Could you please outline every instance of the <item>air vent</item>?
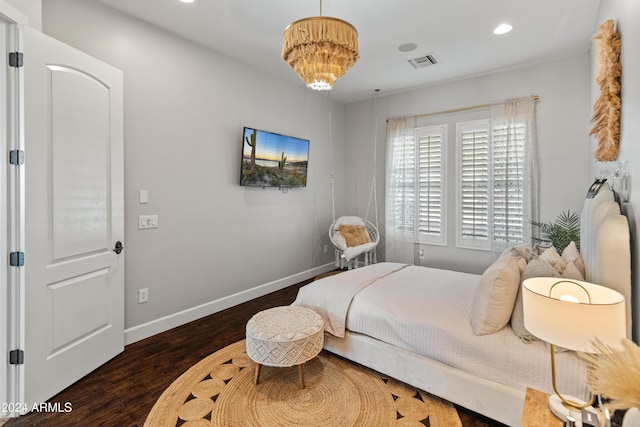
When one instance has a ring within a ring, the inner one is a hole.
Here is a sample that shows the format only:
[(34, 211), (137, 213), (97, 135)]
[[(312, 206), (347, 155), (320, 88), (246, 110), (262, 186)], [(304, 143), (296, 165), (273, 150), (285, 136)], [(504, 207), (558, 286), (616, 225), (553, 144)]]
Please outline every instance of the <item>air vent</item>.
[(408, 60), (409, 64), (411, 64), (414, 68), (418, 69), (419, 68), (424, 68), (438, 63), (437, 59), (431, 54), (428, 54), (423, 56)]

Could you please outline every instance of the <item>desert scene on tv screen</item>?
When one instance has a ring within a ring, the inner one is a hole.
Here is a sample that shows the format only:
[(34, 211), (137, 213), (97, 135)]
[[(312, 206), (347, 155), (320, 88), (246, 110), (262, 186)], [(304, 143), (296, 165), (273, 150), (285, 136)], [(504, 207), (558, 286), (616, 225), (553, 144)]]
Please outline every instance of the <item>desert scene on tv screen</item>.
[(241, 174), (241, 185), (246, 186), (271, 187), (300, 187), (306, 186), (308, 157), (309, 151), (309, 142), (305, 140), (249, 128), (245, 128), (243, 139), (243, 148)]

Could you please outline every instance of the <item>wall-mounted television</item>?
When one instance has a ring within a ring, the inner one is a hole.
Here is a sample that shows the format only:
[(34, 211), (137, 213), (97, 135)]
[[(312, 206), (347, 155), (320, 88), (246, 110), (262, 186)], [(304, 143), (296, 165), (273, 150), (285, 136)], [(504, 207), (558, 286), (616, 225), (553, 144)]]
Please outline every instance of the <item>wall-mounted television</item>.
[(279, 134), (248, 127), (244, 127), (242, 138), (242, 152), (240, 182), (240, 186), (269, 187), (306, 187), (307, 179), (307, 171), (309, 152), (309, 140)]

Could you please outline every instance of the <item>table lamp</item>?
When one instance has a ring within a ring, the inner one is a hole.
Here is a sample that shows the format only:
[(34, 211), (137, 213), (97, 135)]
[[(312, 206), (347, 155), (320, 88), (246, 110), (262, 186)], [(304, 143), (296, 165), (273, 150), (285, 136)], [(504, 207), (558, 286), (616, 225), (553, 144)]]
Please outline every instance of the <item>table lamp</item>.
[(563, 396), (558, 390), (556, 385), (555, 346), (586, 353), (599, 353), (594, 344), (597, 340), (604, 345), (597, 347), (613, 350), (622, 349), (622, 339), (626, 337), (626, 322), (624, 297), (618, 292), (606, 287), (583, 281), (562, 279), (551, 277), (538, 277), (525, 280), (522, 284), (524, 321), (525, 326), (530, 333), (550, 344), (552, 383), (555, 394), (549, 397), (549, 408), (558, 417), (564, 420), (571, 410), (575, 410), (574, 416), (579, 419), (582, 409), (594, 404), (593, 393), (589, 402), (583, 402), (575, 398)]

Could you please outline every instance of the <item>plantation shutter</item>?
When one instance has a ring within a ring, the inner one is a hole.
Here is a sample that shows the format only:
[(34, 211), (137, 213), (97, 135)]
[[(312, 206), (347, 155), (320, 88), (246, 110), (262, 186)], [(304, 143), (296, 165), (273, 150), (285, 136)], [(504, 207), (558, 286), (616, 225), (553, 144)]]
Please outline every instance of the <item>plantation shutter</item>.
[(418, 200), (417, 205), (417, 219), (418, 241), (422, 243), (445, 244), (446, 240), (444, 212), (444, 149), (443, 145), (446, 138), (446, 126), (432, 126), (418, 129), (417, 136), (419, 143), (417, 148), (418, 162), (417, 174), (418, 178), (417, 185)]
[(525, 128), (523, 124), (512, 124), (508, 126), (493, 127), (493, 236), (494, 242), (510, 243), (523, 241), (524, 216), (523, 218), (524, 196)]
[(489, 237), (490, 229), (488, 220), (490, 212), (490, 165), (491, 167), (489, 136), (489, 120), (480, 120), (478, 121), (457, 123), (457, 148), (458, 158), (457, 167), (458, 171), (459, 193), (457, 215), (458, 228), (457, 233), (457, 245), (461, 247), (478, 248), (489, 248), (490, 244)]

